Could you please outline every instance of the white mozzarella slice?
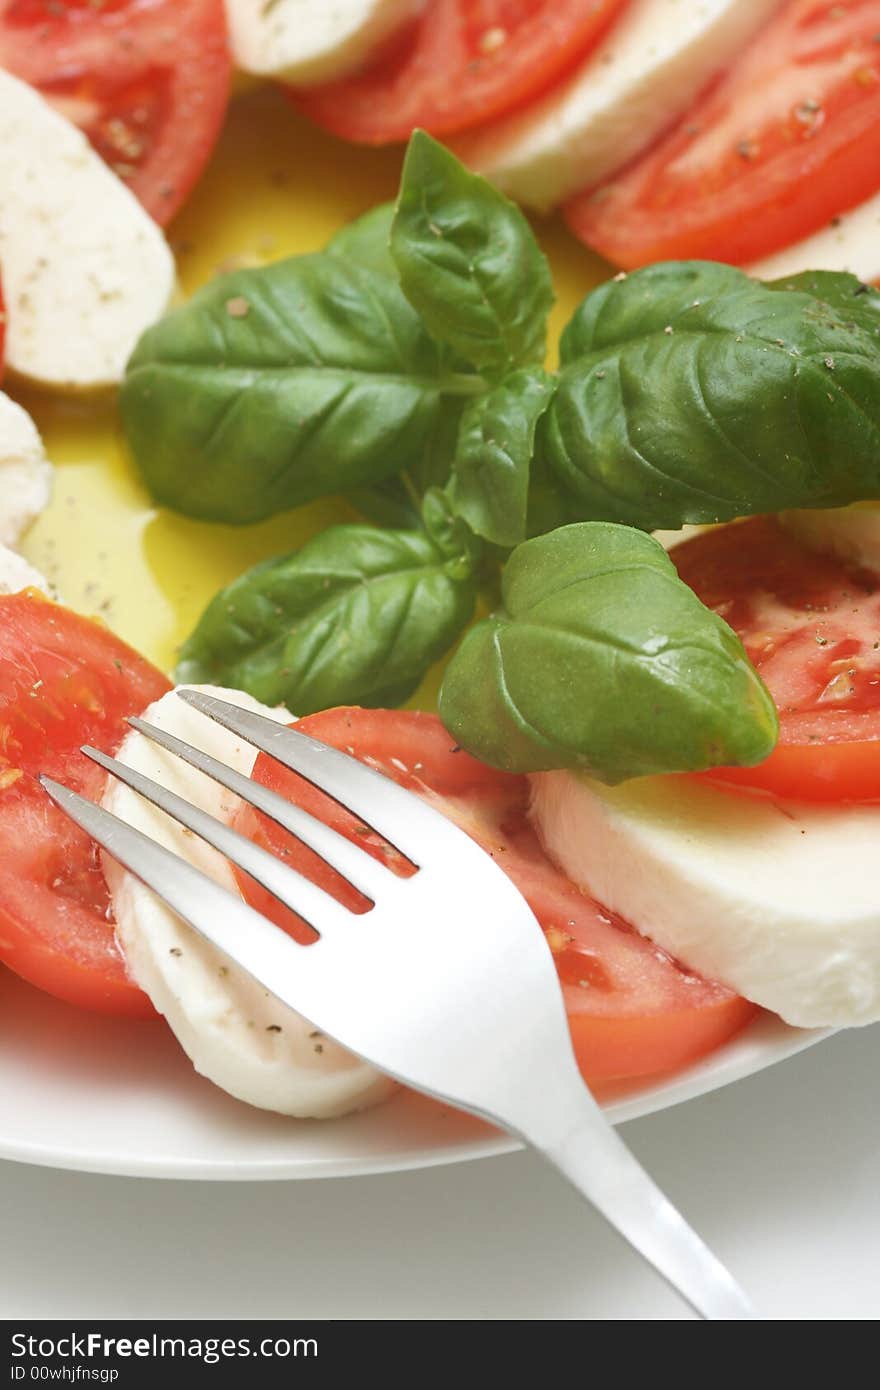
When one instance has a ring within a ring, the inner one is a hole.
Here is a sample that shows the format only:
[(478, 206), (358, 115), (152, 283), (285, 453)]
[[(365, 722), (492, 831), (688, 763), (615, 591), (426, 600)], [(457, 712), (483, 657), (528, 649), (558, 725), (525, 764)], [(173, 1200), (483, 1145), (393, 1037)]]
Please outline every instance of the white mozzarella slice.
[(22, 407), (0, 391), (0, 545), (13, 545), (47, 505), (51, 494), (53, 470), (46, 456), (40, 435), (32, 419)]
[(253, 75), (283, 79), (300, 86), (314, 85), (346, 75), (364, 63), (376, 47), (420, 7), (422, 0), (294, 0), (225, 0), (233, 58), (237, 68)]
[[(376, 1103), (390, 1094), (394, 1084), (327, 1038), (315, 1033), (312, 1025), (279, 1002), (163, 905), (148, 889), (106, 855), (103, 866), (110, 887), (119, 938), (130, 974), (164, 1016), (197, 1070), (232, 1095), (255, 1106), (303, 1118), (332, 1118)], [(110, 778), (102, 801), (106, 808), (186, 859), (233, 892), (239, 892), (227, 860), (120, 783)], [(226, 823), (232, 819), (240, 800), (133, 731), (124, 741), (118, 756), (122, 761), (172, 789)], [(172, 691), (150, 707), (144, 718), (247, 774), (255, 761), (254, 749), (177, 698)], [(292, 717), (283, 709), (270, 710), (243, 693), (219, 689), (213, 692), (244, 707), (288, 723)]]
[(826, 227), (746, 267), (749, 273), (761, 279), (771, 280), (811, 270), (849, 271), (865, 282), (880, 282), (880, 192), (861, 204), (837, 217)]
[(723, 68), (779, 5), (779, 0), (630, 0), (605, 40), (566, 81), (556, 84), (548, 94), (517, 112), (452, 142), (454, 150), (473, 168), (485, 174), (512, 197), (540, 211), (548, 210), (572, 195), (607, 178), (645, 148), (688, 107), (712, 75)]
[(125, 363), (142, 331), (158, 318), (168, 304), (174, 283), (174, 262), (162, 233), (125, 186), (92, 149), (85, 136), (29, 86), (0, 69), (0, 264), (7, 316), (6, 357), (11, 369), (39, 383), (58, 388), (87, 389), (110, 385), (121, 378)]
[(880, 827), (880, 806), (833, 807), (741, 796), (681, 777), (644, 778), (610, 790), (578, 774), (560, 771), (532, 777), (532, 815), (550, 856), (575, 882), (691, 968), (720, 981), (800, 1027), (863, 1025), (880, 1019), (880, 881), (876, 869)]
[(52, 587), (43, 575), (22, 556), (4, 545), (0, 545), (0, 594), (16, 593), (27, 588), (36, 589), (50, 596), (54, 593)]
[(652, 532), (653, 537), (668, 551), (673, 549), (678, 545), (708, 529), (706, 525), (686, 524), (678, 530), (660, 530)]
[(799, 510), (781, 514), (780, 519), (784, 526), (813, 549), (832, 553), (856, 566), (880, 572), (880, 503), (861, 503), (840, 509)]

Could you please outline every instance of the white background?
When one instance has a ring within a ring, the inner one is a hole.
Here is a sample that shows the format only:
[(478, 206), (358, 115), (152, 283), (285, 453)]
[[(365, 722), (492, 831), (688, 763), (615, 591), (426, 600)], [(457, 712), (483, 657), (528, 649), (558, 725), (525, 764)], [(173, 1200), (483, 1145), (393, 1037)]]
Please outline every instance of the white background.
[[(360, 1179), (244, 1184), (118, 1179), (0, 1162), (0, 1313), (3, 1317), (266, 1318), (309, 1317), (367, 1318), (668, 1319), (689, 1316), (672, 1296), (565, 1186), (531, 1154), (515, 1155), (445, 1168)], [(767, 1317), (778, 1319), (875, 1319), (880, 1313), (880, 1027), (842, 1034), (773, 1069), (704, 1098), (625, 1126), (622, 1133), (646, 1166), (748, 1289)]]

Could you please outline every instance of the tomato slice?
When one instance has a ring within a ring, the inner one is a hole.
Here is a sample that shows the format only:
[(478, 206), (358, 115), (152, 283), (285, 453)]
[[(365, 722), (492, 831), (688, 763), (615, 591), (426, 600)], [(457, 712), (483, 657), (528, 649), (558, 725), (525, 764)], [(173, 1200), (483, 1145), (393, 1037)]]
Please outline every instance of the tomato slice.
[(702, 775), (787, 797), (820, 800), (880, 800), (880, 576), (853, 569), (834, 556), (819, 554), (785, 531), (775, 518), (756, 518), (707, 532), (675, 548), (670, 554), (685, 582), (739, 634), (749, 656), (769, 688), (780, 712), (780, 742), (768, 759), (755, 767), (720, 769)]
[(530, 100), (563, 76), (597, 41), (623, 5), (624, 0), (431, 0), (409, 24), (396, 34), (364, 72), (307, 90), (289, 90), (297, 107), (322, 127), (349, 140), (377, 145), (406, 139), (417, 126), (437, 135), (448, 135), (492, 119)]
[(139, 713), (171, 687), (165, 677), (100, 623), (88, 620), (30, 591), (0, 597), (0, 960), (29, 982), (67, 1001), (104, 1012), (150, 1017), (153, 1011), (148, 999), (128, 978), (115, 939), (109, 895), (94, 843), (52, 803), (36, 780), (42, 771), (93, 799), (99, 798), (106, 774), (78, 751), (85, 742), (112, 753), (127, 731), (126, 716)]
[[(672, 1070), (719, 1046), (753, 1016), (754, 1007), (728, 989), (695, 976), (581, 892), (545, 856), (527, 819), (528, 780), (491, 769), (456, 748), (437, 717), (427, 713), (341, 708), (303, 718), (298, 728), (351, 753), (432, 802), (496, 857), (530, 903), (545, 932), (557, 963), (578, 1063), (590, 1082), (639, 1077)], [(413, 870), (399, 854), (337, 804), (263, 754), (256, 762), (254, 777), (311, 811), (399, 873)], [(369, 906), (359, 893), (304, 846), (248, 806), (239, 813), (236, 827), (305, 873), (356, 912)], [(311, 931), (243, 874), (239, 884), (251, 904), (302, 939)]]
[(565, 215), (575, 234), (616, 264), (628, 268), (664, 259), (705, 258), (744, 264), (799, 240), (880, 190), (880, 0), (849, 0), (843, 5), (821, 0), (789, 0), (718, 81), (671, 131), (616, 179), (569, 202)]
[(231, 70), (223, 0), (44, 0), (0, 0), (0, 64), (35, 87), (86, 133), (96, 150), (129, 186), (155, 220), (164, 225), (173, 217), (200, 175), (219, 134), (228, 101)]

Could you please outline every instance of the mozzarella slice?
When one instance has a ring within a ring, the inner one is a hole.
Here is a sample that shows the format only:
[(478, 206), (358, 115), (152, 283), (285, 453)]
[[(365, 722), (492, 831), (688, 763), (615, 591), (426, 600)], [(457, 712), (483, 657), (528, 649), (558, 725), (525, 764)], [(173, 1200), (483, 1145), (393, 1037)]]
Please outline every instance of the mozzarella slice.
[(780, 521), (802, 541), (815, 550), (829, 552), (858, 567), (880, 572), (880, 503), (861, 503), (839, 509), (799, 510), (781, 514)]
[(832, 223), (809, 236), (747, 267), (748, 273), (765, 280), (781, 278), (808, 270), (850, 271), (866, 283), (880, 281), (880, 192), (861, 204), (833, 219)]
[(694, 537), (709, 528), (703, 524), (686, 524), (678, 530), (660, 530), (652, 532), (653, 537), (668, 551), (672, 550), (678, 545)]
[(119, 381), (126, 362), (142, 331), (161, 315), (169, 300), (174, 282), (174, 262), (163, 235), (132, 194), (92, 149), (82, 132), (50, 107), (33, 88), (0, 70), (0, 263), (7, 314), (6, 358), (11, 368), (34, 381), (57, 388), (96, 388)]
[(315, 85), (347, 74), (366, 61), (376, 47), (422, 5), (418, 0), (292, 0), (225, 0), (234, 64), (249, 74), (283, 79), (301, 86)]
[(27, 588), (33, 588), (53, 597), (53, 589), (45, 577), (22, 556), (3, 545), (0, 545), (0, 594), (16, 593)]
[(52, 484), (52, 468), (45, 454), (41, 438), (33, 421), (22, 407), (0, 391), (0, 544), (6, 546), (14, 544), (49, 502)]
[[(197, 1071), (234, 1096), (253, 1105), (299, 1117), (329, 1118), (363, 1108), (387, 1097), (394, 1083), (313, 1029), (312, 1025), (284, 1006), (164, 906), (148, 889), (106, 855), (104, 867), (112, 898), (119, 940), (131, 975), (165, 1017)], [(227, 860), (120, 783), (109, 779), (103, 800), (104, 807), (172, 850), (234, 892), (239, 892)], [(134, 732), (127, 736), (118, 755), (123, 762), (162, 783), (227, 823), (241, 802), (214, 782)], [(255, 750), (177, 698), (172, 691), (150, 707), (144, 718), (247, 774), (255, 761)], [(288, 723), (292, 717), (283, 709), (270, 710), (242, 693), (220, 689), (213, 692), (244, 707)]]
[(684, 777), (642, 778), (610, 790), (580, 775), (562, 771), (535, 775), (532, 780), (532, 814), (546, 848), (556, 863), (579, 885), (689, 967), (725, 983), (799, 1027), (862, 1025), (880, 1019), (880, 881), (876, 869), (880, 829), (880, 806), (832, 807), (741, 796)]
[(540, 211), (548, 210), (572, 195), (605, 179), (645, 148), (688, 107), (710, 77), (724, 66), (778, 6), (780, 0), (630, 0), (605, 40), (566, 81), (520, 111), (453, 142), (453, 149), (473, 168), (485, 174), (512, 197)]

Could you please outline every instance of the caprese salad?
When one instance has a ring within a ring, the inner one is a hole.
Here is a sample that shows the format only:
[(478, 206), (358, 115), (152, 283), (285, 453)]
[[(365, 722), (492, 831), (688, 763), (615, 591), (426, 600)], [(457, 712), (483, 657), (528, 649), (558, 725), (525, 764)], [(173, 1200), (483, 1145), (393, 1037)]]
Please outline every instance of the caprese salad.
[[(494, 769), (468, 754), (431, 713), (341, 707), (302, 719), (307, 732), (355, 754), (440, 807), (500, 861), (535, 910), (558, 969), (578, 1060), (589, 1081), (636, 1079), (671, 1071), (724, 1044), (763, 1006), (799, 1026), (857, 1025), (880, 1018), (880, 906), (870, 866), (879, 823), (877, 749), (880, 522), (872, 509), (867, 553), (854, 560), (847, 515), (830, 515), (822, 554), (799, 539), (800, 517), (784, 532), (764, 518), (709, 531), (675, 548), (677, 569), (732, 623), (767, 680), (782, 714), (783, 737), (775, 754), (751, 770), (641, 777), (614, 787), (570, 768), (524, 776)], [(392, 1093), (393, 1085), (267, 994), (94, 846), (47, 801), (35, 779), (42, 770), (84, 791), (245, 898), (295, 935), (308, 930), (244, 876), (118, 782), (110, 782), (77, 751), (84, 741), (113, 750), (126, 762), (242, 830), (357, 910), (358, 894), (291, 837), (123, 724), (134, 711), (297, 801), (393, 867), (394, 851), (302, 781), (254, 751), (177, 699), (165, 678), (106, 630), (39, 595), (32, 575), (8, 569), (9, 595), (0, 598), (4, 732), (0, 831), (5, 849), (0, 885), (0, 947), (6, 965), (59, 998), (103, 1012), (164, 1016), (199, 1072), (247, 1103), (295, 1116), (331, 1117), (377, 1103)], [(225, 697), (285, 721), (292, 717), (239, 691), (220, 690)]]
[[(555, 959), (583, 1075), (592, 1082), (634, 1080), (686, 1065), (730, 1039), (761, 1007), (798, 1026), (854, 1026), (880, 1019), (880, 895), (869, 869), (880, 823), (880, 294), (844, 267), (871, 275), (880, 6), (746, 0), (595, 0), (591, 5), (353, 0), (333, 7), (218, 0), (0, 4), (0, 271), (6, 361), (17, 381), (78, 393), (119, 384), (120, 427), (144, 483), (157, 504), (208, 523), (244, 524), (343, 494), (363, 518), (261, 562), (215, 596), (181, 650), (174, 679), (208, 686), (353, 752), (438, 805), (501, 862), (533, 907)], [(133, 713), (172, 731), (302, 803), (393, 867), (394, 851), (311, 789), (174, 697), (171, 681), (102, 625), (56, 602), (47, 582), (10, 548), (47, 502), (52, 471), (29, 417), (0, 394), (0, 962), (38, 988), (96, 1012), (165, 1018), (197, 1069), (235, 1097), (292, 1116), (336, 1116), (383, 1100), (392, 1084), (271, 998), (69, 824), (37, 781), (40, 771), (106, 804), (294, 933), (309, 929), (78, 752), (86, 741), (119, 756), (257, 839), (356, 908), (358, 895), (299, 844), (125, 724)], [(322, 251), (220, 276), (169, 313), (175, 262), (162, 231), (210, 155), (227, 101), (230, 64), (296, 85), (294, 100), (347, 138), (405, 140), (414, 125), (448, 136), (467, 164), (420, 129), (411, 137), (396, 203), (378, 207), (336, 234)], [(615, 262), (635, 269), (587, 295), (561, 335), (559, 370), (547, 370), (552, 273), (521, 211), (494, 184), (541, 208), (566, 204), (570, 224)], [(402, 711), (429, 668), (449, 655), (435, 713)]]

